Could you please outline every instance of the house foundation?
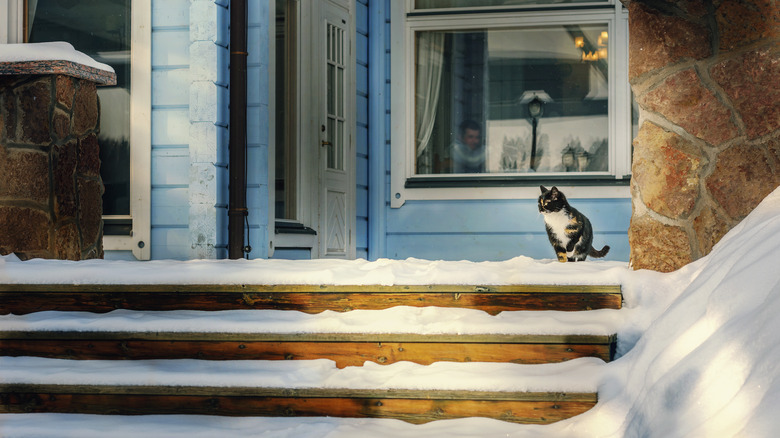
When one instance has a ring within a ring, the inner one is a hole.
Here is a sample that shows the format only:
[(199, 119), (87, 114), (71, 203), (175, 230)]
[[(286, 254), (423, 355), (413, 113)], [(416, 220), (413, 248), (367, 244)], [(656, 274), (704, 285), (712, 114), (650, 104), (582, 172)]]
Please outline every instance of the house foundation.
[(102, 257), (102, 200), (103, 186), (100, 175), (99, 147), (97, 137), (99, 129), (99, 106), (96, 88), (97, 84), (114, 84), (116, 80), (113, 73), (66, 61), (37, 61), (33, 62), (0, 62), (0, 186), (0, 255), (14, 253), (21, 258), (50, 258), (78, 260)]
[(772, 0), (745, 1), (731, 0), (715, 1), (691, 0), (675, 2), (655, 0), (624, 1), (629, 10), (629, 78), (640, 112), (640, 128), (634, 143), (632, 185), (633, 212), (629, 233), (632, 268), (669, 272), (706, 255), (723, 236), (753, 210), (763, 198), (780, 185), (780, 10)]

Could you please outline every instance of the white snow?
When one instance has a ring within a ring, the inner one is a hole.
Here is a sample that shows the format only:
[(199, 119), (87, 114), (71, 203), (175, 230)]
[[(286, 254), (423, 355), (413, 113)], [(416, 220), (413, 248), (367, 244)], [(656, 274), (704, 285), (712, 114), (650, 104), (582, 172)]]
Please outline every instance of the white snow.
[(300, 386), (411, 388), (445, 387), (452, 389), (533, 390), (543, 385), (599, 390), (599, 404), (583, 415), (547, 426), (516, 425), (493, 420), (475, 418), (411, 425), (397, 420), (313, 418), (230, 418), (199, 416), (160, 416), (128, 417), (42, 414), (0, 415), (0, 435), (4, 437), (38, 436), (99, 437), (109, 430), (114, 437), (140, 436), (379, 437), (732, 437), (773, 437), (780, 426), (780, 267), (780, 188), (717, 244), (710, 255), (670, 274), (631, 270), (619, 262), (558, 263), (552, 260), (534, 260), (522, 257), (496, 263), (448, 262), (411, 259), (402, 261), (254, 261), (130, 262), (108, 261), (70, 262), (36, 260), (21, 262), (12, 256), (0, 257), (0, 282), (97, 283), (273, 283), (392, 284), (451, 283), (474, 284), (549, 283), (622, 284), (625, 308), (567, 315), (563, 312), (505, 312), (495, 317), (469, 310), (404, 308), (309, 315), (293, 312), (172, 312), (168, 313), (116, 311), (98, 318), (93, 315), (52, 312), (22, 316), (0, 316), (0, 329), (145, 330), (166, 330), (247, 331), (256, 328), (280, 332), (314, 332), (527, 333), (618, 333), (620, 358), (607, 364), (595, 359), (580, 359), (557, 365), (477, 364), (439, 363), (426, 367), (408, 363), (378, 365), (373, 363), (339, 370), (329, 361), (211, 363), (198, 361), (135, 361), (121, 364), (121, 372), (101, 361), (85, 363), (33, 358), (0, 358), (0, 382), (28, 381), (73, 383), (89, 377), (130, 384), (167, 381), (185, 384), (206, 380), (211, 385), (244, 385), (248, 375), (257, 385), (278, 377), (283, 365), (285, 383)]
[(70, 43), (64, 42), (46, 42), (42, 43), (0, 44), (0, 62), (19, 62), (42, 61), (68, 61), (92, 67), (101, 70), (109, 71), (113, 73), (114, 69), (108, 65), (97, 61), (85, 54), (76, 50)]

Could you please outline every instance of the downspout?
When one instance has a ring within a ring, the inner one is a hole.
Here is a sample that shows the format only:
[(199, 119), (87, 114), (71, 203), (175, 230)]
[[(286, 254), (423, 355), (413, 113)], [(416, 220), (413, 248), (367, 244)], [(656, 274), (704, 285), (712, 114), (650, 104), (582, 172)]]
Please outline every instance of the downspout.
[(246, 169), (247, 151), (246, 144), (247, 118), (246, 114), (247, 92), (247, 0), (230, 0), (230, 53), (229, 100), (229, 194), (228, 217), (228, 255), (230, 259), (241, 259), (250, 249), (244, 246), (245, 223), (248, 215), (246, 196)]

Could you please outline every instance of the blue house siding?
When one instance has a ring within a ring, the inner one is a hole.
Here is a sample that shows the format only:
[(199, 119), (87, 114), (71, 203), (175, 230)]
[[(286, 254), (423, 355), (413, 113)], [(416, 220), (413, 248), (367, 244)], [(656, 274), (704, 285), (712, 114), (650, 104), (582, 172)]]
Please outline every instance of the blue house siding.
[(269, 216), (269, 125), (272, 121), (269, 117), (269, 91), (271, 85), (269, 81), (269, 21), (270, 15), (269, 2), (249, 1), (248, 6), (248, 27), (247, 31), (248, 43), (247, 76), (247, 205), (249, 212), (248, 243), (252, 248), (249, 258), (268, 258), (269, 246), (268, 224)]
[(228, 68), (227, 63), (227, 0), (154, 0), (152, 6), (152, 92), (151, 237), (151, 254), (153, 259), (221, 258), (225, 256), (226, 239), (227, 175), (226, 153)]
[(368, 81), (369, 61), (369, 37), (368, 0), (357, 0), (356, 5), (356, 124), (356, 215), (356, 258), (368, 258), (368, 235), (369, 211), (368, 207), (369, 197), (369, 173), (368, 169), (369, 145), (368, 141), (369, 121), (369, 85)]
[[(152, 145), (151, 194), (152, 259), (225, 258), (226, 252), (229, 52), (228, 46), (228, 0), (154, 0), (152, 23)], [(391, 168), (392, 121), (390, 112), (391, 90), (391, 41), (390, 12), (391, 0), (355, 0), (356, 95), (356, 257), (369, 259), (414, 257), (432, 259), (503, 260), (522, 255), (537, 258), (555, 258), (545, 235), (542, 218), (537, 212), (535, 200), (448, 200), (408, 201), (399, 209), (390, 208), (390, 184)], [(249, 241), (252, 247), (251, 258), (268, 258), (269, 226), (269, 126), (273, 116), (269, 111), (270, 80), (269, 75), (269, 2), (248, 2), (249, 39), (247, 116)], [(607, 260), (629, 260), (627, 231), (631, 213), (631, 199), (575, 199), (571, 202), (591, 219), (596, 231), (595, 246), (609, 244), (612, 248)], [(278, 249), (274, 258), (308, 258), (308, 251)]]
[[(483, 200), (479, 201), (409, 201), (402, 208), (389, 210), (387, 237), (388, 257), (398, 259), (413, 257), (428, 259), (489, 261), (504, 260), (519, 256), (526, 256), (538, 259), (556, 258), (546, 234), (543, 219), (534, 200)], [(607, 243), (612, 248), (605, 260), (628, 260), (628, 245), (627, 232), (631, 211), (631, 199), (578, 199), (572, 201), (578, 209), (589, 217), (596, 231), (593, 244), (599, 249)]]
[[(376, 68), (370, 72), (371, 84), (370, 95), (378, 97), (370, 102), (372, 114), (369, 135), (371, 147), (371, 183), (382, 187), (370, 187), (371, 196), (370, 239), (369, 252), (371, 259), (383, 257), (402, 259), (410, 257), (429, 259), (486, 261), (504, 260), (519, 256), (526, 256), (539, 259), (554, 259), (555, 255), (548, 241), (542, 217), (539, 213), (534, 199), (502, 200), (442, 200), (408, 201), (400, 208), (389, 208), (390, 173), (401, 169), (392, 169), (390, 163), (392, 127), (390, 109), (390, 54), (391, 46), (390, 23), (390, 0), (371, 0), (371, 30), (378, 29), (383, 22), (382, 30), (369, 35), (370, 59), (377, 62)], [(627, 232), (631, 214), (631, 200), (627, 198), (613, 199), (572, 199), (572, 204), (589, 217), (595, 229), (594, 245), (598, 247), (607, 244), (612, 248), (605, 260), (629, 260), (629, 250)], [(379, 61), (380, 52), (385, 59)]]
[(155, 0), (152, 4), (152, 106), (151, 221), (151, 258), (156, 259), (186, 259), (189, 255), (189, 75), (190, 60), (189, 55), (190, 37), (189, 0)]
[(369, 38), (368, 45), (369, 67), (368, 75), (369, 89), (369, 100), (368, 104), (369, 126), (367, 137), (369, 155), (368, 160), (368, 221), (367, 225), (368, 243), (368, 259), (373, 260), (387, 256), (386, 247), (386, 213), (389, 205), (387, 201), (390, 188), (388, 169), (390, 146), (390, 43), (389, 0), (371, 0), (369, 4)]

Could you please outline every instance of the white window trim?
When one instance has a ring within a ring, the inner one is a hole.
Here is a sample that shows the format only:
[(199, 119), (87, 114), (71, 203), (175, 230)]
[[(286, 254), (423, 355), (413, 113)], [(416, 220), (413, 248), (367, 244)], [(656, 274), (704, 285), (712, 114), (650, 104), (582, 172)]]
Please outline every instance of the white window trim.
[[(151, 204), (151, 23), (151, 0), (133, 0), (131, 12), (131, 82), (132, 86), (131, 101), (130, 195), (130, 211), (133, 222), (132, 236), (103, 236), (103, 250), (117, 250), (132, 251), (134, 257), (140, 260), (147, 260), (151, 258)], [(18, 43), (24, 41), (23, 30), (23, 0), (0, 0), (0, 11), (7, 11), (7, 19), (0, 20), (0, 43)]]
[(6, 19), (0, 20), (0, 43), (18, 43), (24, 41), (24, 0), (0, 0), (0, 11), (7, 12)]
[(104, 236), (103, 240), (104, 250), (132, 251), (133, 256), (139, 260), (149, 260), (151, 256), (151, 93), (152, 89), (151, 78), (151, 57), (152, 43), (151, 38), (152, 16), (151, 0), (133, 0), (131, 11), (131, 86), (130, 117), (130, 213), (132, 219), (132, 232), (130, 236)]
[[(410, 110), (414, 97), (413, 35), (416, 30), (435, 30), (485, 28), (487, 22), (491, 28), (564, 24), (572, 23), (572, 13), (552, 10), (539, 12), (479, 13), (479, 20), (462, 14), (406, 17), (407, 10), (411, 9), (411, 1), (405, 2), (392, 2), (391, 9), (391, 122), (392, 126), (391, 151), (391, 208), (400, 208), (407, 201), (436, 200), (519, 199), (536, 199), (539, 194), (538, 186), (497, 187), (419, 188), (407, 188), (406, 183), (414, 174), (414, 150), (406, 145), (413, 144), (414, 111)], [(609, 63), (609, 125), (610, 171), (604, 176), (620, 178), (630, 173), (631, 158), (630, 153), (631, 136), (630, 87), (628, 81), (628, 36), (627, 13), (621, 10), (622, 6), (618, 2), (612, 9), (576, 10), (577, 23), (608, 23), (610, 35), (608, 51), (616, 55), (617, 61)], [(555, 183), (571, 198), (631, 198), (628, 185), (570, 185)]]

